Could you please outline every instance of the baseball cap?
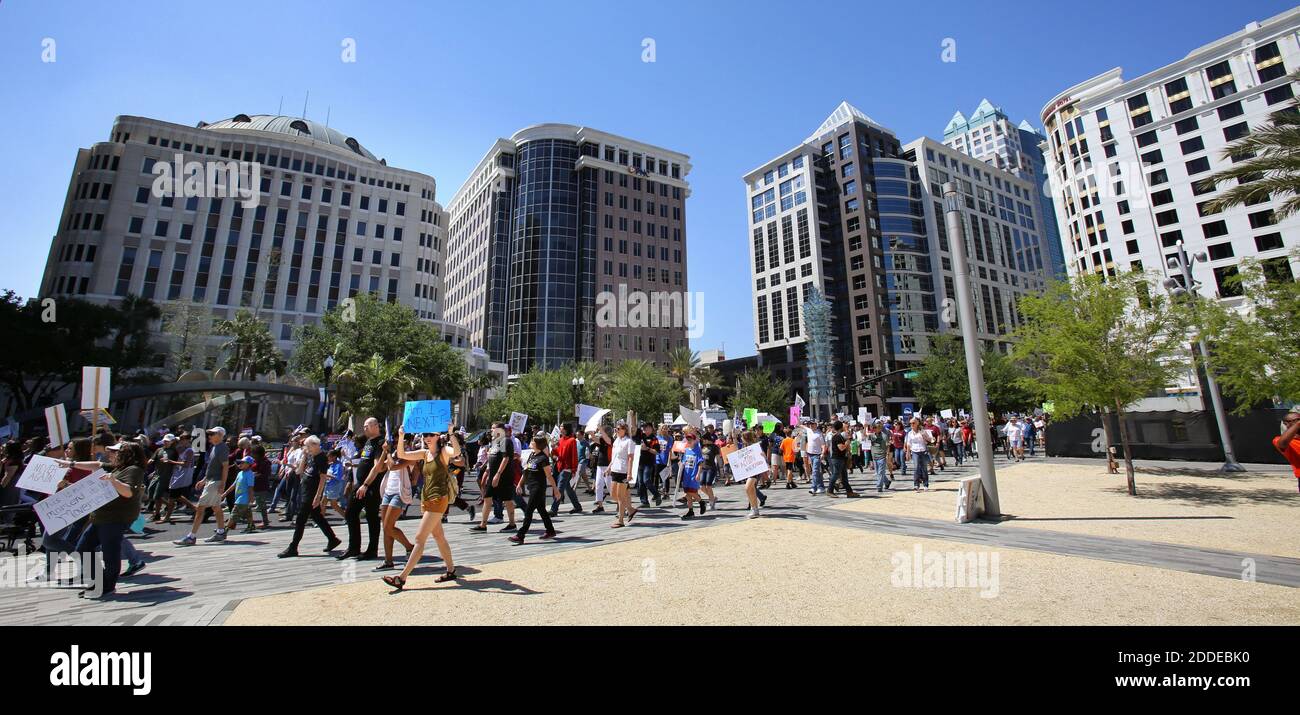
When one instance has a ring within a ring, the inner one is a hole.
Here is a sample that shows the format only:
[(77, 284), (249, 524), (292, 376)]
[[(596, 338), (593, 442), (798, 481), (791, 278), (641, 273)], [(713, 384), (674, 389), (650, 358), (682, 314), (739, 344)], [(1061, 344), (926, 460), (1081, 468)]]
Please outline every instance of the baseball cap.
[(251, 456), (244, 456), (240, 461), (242, 464), (251, 465), (256, 463), (256, 460)]
[(210, 434), (213, 433), (218, 433), (223, 439), (226, 435), (226, 431), (224, 427), (218, 426), (207, 428), (206, 432)]
[(169, 443), (174, 442), (178, 439), (174, 434), (168, 433), (162, 437), (162, 443)]

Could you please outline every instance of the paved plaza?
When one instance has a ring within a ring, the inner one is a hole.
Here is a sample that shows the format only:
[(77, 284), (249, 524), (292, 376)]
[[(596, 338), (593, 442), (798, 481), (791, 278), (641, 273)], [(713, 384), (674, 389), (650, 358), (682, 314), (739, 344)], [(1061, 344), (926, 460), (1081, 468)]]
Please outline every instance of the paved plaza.
[[(559, 515), (557, 541), (539, 542), (540, 523), (524, 546), (513, 545), (493, 526), (487, 534), (470, 533), (467, 514), (454, 510), (445, 528), (463, 577), (457, 596), (427, 613), (427, 623), (460, 622), (438, 609), (453, 604), (473, 615), (475, 597), (490, 601), (504, 594), (548, 594), (504, 622), (604, 623), (607, 617), (582, 603), (614, 584), (672, 583), (681, 597), (701, 591), (743, 600), (777, 594), (795, 604), (820, 602), (821, 591), (867, 605), (877, 597), (898, 598), (902, 592), (889, 589), (892, 556), (921, 544), (925, 550), (998, 552), (1005, 559), (999, 597), (990, 599), (960, 588), (921, 592), (927, 616), (877, 620), (871, 609), (854, 609), (856, 617), (774, 614), (768, 623), (966, 622), (955, 616), (970, 607), (987, 623), (1123, 622), (1121, 613), (1093, 612), (1079, 598), (1111, 599), (1117, 590), (1133, 590), (1132, 603), (1148, 598), (1177, 599), (1163, 617), (1177, 623), (1300, 622), (1300, 613), (1288, 607), (1300, 579), (1294, 541), (1269, 511), (1300, 506), (1293, 478), (1284, 467), (1258, 465), (1235, 491), (1207, 470), (1214, 465), (1139, 463), (1139, 490), (1148, 497), (1109, 502), (1110, 479), (1119, 487), (1123, 477), (1106, 477), (1099, 461), (1036, 458), (1013, 466), (998, 458), (1004, 508), (1012, 518), (999, 522), (955, 524), (955, 482), (976, 472), (972, 463), (936, 475), (931, 492), (912, 492), (910, 479), (897, 478), (893, 491), (878, 496), (865, 473), (851, 475), (858, 499), (830, 498), (774, 485), (761, 520), (749, 521), (740, 486), (719, 488), (720, 508), (690, 522), (679, 519), (681, 509), (647, 508), (625, 529), (610, 529), (611, 514)], [(252, 535), (232, 534), (226, 543), (180, 548), (169, 543), (186, 530), (178, 525), (135, 540), (150, 560), (146, 571), (120, 584), (118, 599), (104, 603), (78, 600), (76, 588), (10, 588), (0, 603), (0, 624), (206, 625), (228, 623), (350, 623), (350, 613), (377, 614), (357, 606), (388, 595), (372, 569), (378, 562), (338, 561), (323, 554), (320, 533), (309, 529), (297, 559), (276, 559), (291, 533), (276, 521), (278, 528)], [(1233, 525), (1219, 543), (1200, 543), (1155, 527), (1174, 520)], [(431, 542), (404, 598), (413, 601), (454, 586), (429, 587), (441, 568)], [(1048, 508), (1035, 496), (1036, 483), (1078, 474), (1058, 491), (1070, 507)], [(651, 601), (670, 611), (644, 610), (647, 622), (749, 622), (678, 617), (672, 599), (662, 594)], [(1048, 604), (1062, 598), (1071, 609), (1036, 616), (1026, 604)], [(1222, 608), (1236, 599), (1253, 603), (1249, 610)], [(419, 522), (407, 518), (400, 525), (411, 536)], [(336, 531), (346, 532), (337, 516), (331, 519)], [(565, 607), (544, 606), (554, 597)], [(1088, 493), (1087, 484), (1107, 484)], [(1143, 538), (1145, 522), (1154, 535)]]

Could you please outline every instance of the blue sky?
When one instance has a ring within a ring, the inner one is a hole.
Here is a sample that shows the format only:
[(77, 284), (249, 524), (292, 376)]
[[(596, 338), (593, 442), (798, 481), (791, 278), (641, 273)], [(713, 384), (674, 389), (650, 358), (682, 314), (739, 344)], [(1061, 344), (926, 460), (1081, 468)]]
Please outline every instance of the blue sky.
[[(809, 135), (842, 99), (851, 102), (907, 142), (921, 135), (938, 137), (955, 109), (969, 114), (983, 97), (1033, 124), (1044, 102), (1073, 84), (1120, 65), (1129, 79), (1173, 61), (1201, 45), (1291, 7), (1287, 2), (1186, 3), (1182, 2), (907, 3), (722, 1), (586, 2), (238, 2), (1, 2), (0, 10), (0, 178), (0, 286), (31, 296), (37, 290), (77, 149), (108, 138), (114, 116), (131, 113), (186, 124), (260, 113), (300, 114), (308, 91), (307, 117), (337, 126), (393, 165), (430, 174), (438, 181), (440, 199), (447, 202), (494, 140), (541, 121), (582, 124), (678, 150), (692, 156), (692, 195), (687, 205), (690, 289), (705, 292), (704, 337), (693, 341), (694, 349), (725, 347), (729, 358), (754, 354), (743, 174)], [(357, 62), (339, 60), (344, 37), (356, 39)], [(956, 63), (940, 61), (944, 38), (956, 40)], [(642, 39), (655, 39), (656, 62), (642, 62)], [(56, 62), (42, 62), (42, 39), (55, 40)]]

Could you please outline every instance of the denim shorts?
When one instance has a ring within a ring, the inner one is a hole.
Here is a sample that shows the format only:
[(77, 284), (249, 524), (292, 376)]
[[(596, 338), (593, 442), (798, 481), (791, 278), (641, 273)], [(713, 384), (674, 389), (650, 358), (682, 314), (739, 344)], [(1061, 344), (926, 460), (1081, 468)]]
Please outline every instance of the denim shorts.
[(402, 501), (400, 491), (399, 493), (390, 495), (383, 495), (381, 503), (381, 507), (385, 506), (394, 507), (400, 509), (406, 506), (404, 502)]
[(710, 469), (701, 469), (699, 472), (699, 482), (700, 486), (706, 486), (711, 487), (714, 485), (716, 478), (716, 470)]

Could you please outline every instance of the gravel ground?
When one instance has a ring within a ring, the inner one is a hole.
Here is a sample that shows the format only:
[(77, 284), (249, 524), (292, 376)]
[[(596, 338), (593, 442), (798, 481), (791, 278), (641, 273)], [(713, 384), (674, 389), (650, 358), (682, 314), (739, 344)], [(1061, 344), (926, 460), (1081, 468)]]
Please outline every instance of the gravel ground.
[[(1248, 473), (1228, 478), (1166, 462), (1165, 467), (1144, 469), (1136, 474), (1138, 497), (1126, 493), (1122, 464), (1120, 475), (1107, 475), (1104, 463), (1072, 464), (1029, 462), (998, 468), (997, 483), (1003, 513), (1016, 517), (1003, 523), (1007, 526), (1136, 539), (1289, 557), (1300, 557), (1300, 539), (1295, 528), (1300, 499), (1295, 478), (1288, 473)], [(957, 484), (937, 481), (930, 492), (911, 492), (911, 480), (898, 476), (893, 485), (900, 490), (879, 498), (848, 501), (835, 508), (873, 513), (955, 520)]]
[[(944, 579), (942, 556), (980, 559), (981, 552), (966, 544), (889, 535), (778, 518), (763, 519), (473, 567), (464, 563), (459, 584), (433, 584), (440, 567), (420, 567), (403, 593), (392, 593), (379, 579), (245, 600), (226, 620), (227, 625), (295, 624), (596, 625), (711, 624), (722, 625), (984, 624), (1137, 625), (1300, 624), (1300, 602), (1290, 588), (1086, 559), (1007, 549), (983, 551), (983, 580), (954, 578), (954, 586), (929, 587), (927, 579)], [(921, 563), (921, 587), (911, 587), (902, 577), (917, 575), (913, 563)]]

